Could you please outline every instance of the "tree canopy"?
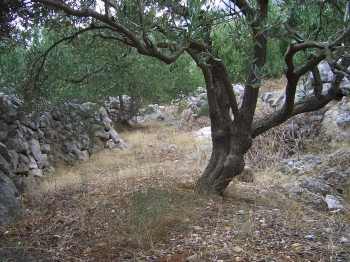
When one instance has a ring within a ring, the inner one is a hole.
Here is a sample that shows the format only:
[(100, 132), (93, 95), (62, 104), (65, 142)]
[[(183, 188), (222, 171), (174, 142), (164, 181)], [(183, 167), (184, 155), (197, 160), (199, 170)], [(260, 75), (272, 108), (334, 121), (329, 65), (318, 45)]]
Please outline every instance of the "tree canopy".
[[(154, 58), (166, 64), (191, 65), (189, 56), (202, 73), (206, 86), (211, 123), (213, 147), (212, 157), (207, 168), (197, 184), (198, 192), (222, 194), (232, 177), (237, 175), (244, 169), (244, 155), (251, 146), (253, 138), (280, 124), (298, 114), (319, 109), (334, 99), (340, 99), (344, 94), (340, 88), (340, 83), (348, 71), (350, 57), (349, 52), (350, 27), (348, 22), (350, 2), (345, 0), (330, 1), (300, 0), (296, 1), (284, 0), (273, 1), (265, 0), (190, 0), (184, 1), (166, 0), (29, 0), (21, 2), (25, 9), (30, 10), (35, 25), (51, 28), (60, 27), (64, 32), (60, 38), (49, 46), (34, 64), (32, 73), (33, 81), (29, 81), (26, 87), (33, 90), (37, 81), (47, 71), (46, 61), (52, 51), (58, 52), (53, 65), (56, 69), (59, 58), (71, 58), (73, 53), (80, 53), (79, 58), (82, 65), (79, 70), (80, 80), (88, 73), (109, 69), (112, 64), (119, 68), (121, 63), (112, 63), (110, 59), (124, 57), (131, 67), (123, 67), (125, 75), (135, 72), (135, 76), (146, 71), (134, 65), (135, 60), (147, 63), (152, 60), (137, 57), (136, 52), (146, 57)], [(285, 97), (283, 106), (271, 114), (260, 118), (255, 114), (262, 78), (285, 75), (287, 84), (284, 88)], [(312, 71), (314, 77), (313, 94), (302, 101), (296, 102), (295, 97), (299, 81)], [(329, 89), (324, 89), (319, 80), (318, 64), (326, 59), (336, 76)], [(243, 81), (245, 86), (242, 102), (238, 101), (231, 84), (236, 81)], [(163, 75), (156, 80), (165, 84), (159, 89), (154, 85), (155, 90), (167, 90), (167, 84), (172, 83), (171, 77)], [(65, 75), (65, 80), (75, 80), (75, 57), (67, 68), (73, 73), (69, 76)], [(146, 67), (162, 73), (165, 67), (152, 61), (152, 66)], [(95, 44), (92, 52), (94, 59), (85, 55), (91, 41)], [(103, 76), (97, 79), (105, 91), (114, 84), (104, 87)], [(61, 50), (55, 48), (62, 43), (70, 43), (73, 47), (64, 46)], [(130, 86), (135, 85), (135, 79), (131, 79)], [(76, 39), (85, 39), (80, 44)], [(92, 63), (99, 65), (91, 69)], [(11, 18), (14, 11), (9, 10)], [(182, 65), (174, 68), (183, 69)], [(121, 44), (125, 49), (119, 49)]]

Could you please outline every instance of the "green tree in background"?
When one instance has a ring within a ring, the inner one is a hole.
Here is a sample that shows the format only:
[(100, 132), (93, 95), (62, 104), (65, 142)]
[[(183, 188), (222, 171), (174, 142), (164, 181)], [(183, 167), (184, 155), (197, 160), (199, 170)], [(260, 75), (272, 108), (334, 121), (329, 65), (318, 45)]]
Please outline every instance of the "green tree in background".
[[(33, 29), (32, 34), (26, 37), (29, 44), (20, 46), (8, 43), (3, 43), (0, 50), (1, 54), (0, 59), (0, 86), (8, 88), (33, 99), (37, 98), (55, 103), (72, 98), (93, 101), (102, 100), (107, 96), (117, 96), (125, 94), (140, 99), (145, 103), (158, 102), (156, 103), (168, 102), (182, 94), (188, 94), (204, 83), (202, 77), (196, 66), (188, 56), (181, 57), (175, 64), (166, 66), (154, 58), (138, 56), (136, 51), (124, 46), (116, 45), (111, 41), (101, 41), (100, 37), (87, 33), (60, 43), (47, 54), (46, 51), (56, 42), (73, 29), (70, 25), (53, 30), (42, 28)], [(44, 62), (42, 59), (42, 55), (46, 55)]]

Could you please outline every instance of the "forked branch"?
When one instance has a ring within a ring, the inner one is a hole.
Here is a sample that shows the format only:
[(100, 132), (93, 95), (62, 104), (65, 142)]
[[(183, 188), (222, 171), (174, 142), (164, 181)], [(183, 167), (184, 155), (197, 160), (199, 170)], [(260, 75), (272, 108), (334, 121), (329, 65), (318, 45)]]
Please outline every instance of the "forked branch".
[[(176, 50), (168, 49), (168, 52), (163, 51), (157, 47), (157, 43), (153, 43), (147, 35), (145, 36), (144, 32), (132, 31), (112, 17), (107, 15), (101, 14), (96, 11), (92, 9), (87, 8), (81, 9), (75, 9), (71, 7), (63, 2), (58, 0), (34, 0), (34, 1), (45, 5), (57, 10), (62, 11), (66, 14), (70, 16), (80, 17), (87, 18), (92, 18), (105, 25), (113, 28), (114, 32), (120, 35), (121, 39), (125, 39), (124, 41), (129, 45), (137, 49), (139, 53), (143, 54), (143, 55), (155, 57), (168, 64), (175, 62), (180, 55), (183, 54), (188, 47), (188, 42), (181, 43), (183, 45), (177, 46)], [(110, 4), (109, 0), (107, 4)]]

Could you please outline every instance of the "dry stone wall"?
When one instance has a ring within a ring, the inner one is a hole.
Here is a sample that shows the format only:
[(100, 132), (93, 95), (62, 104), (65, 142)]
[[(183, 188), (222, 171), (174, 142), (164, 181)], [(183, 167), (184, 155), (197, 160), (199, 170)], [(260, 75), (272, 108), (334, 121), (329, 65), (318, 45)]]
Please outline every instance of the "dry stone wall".
[(113, 122), (108, 112), (116, 110), (112, 108), (101, 107), (93, 103), (65, 103), (44, 112), (34, 113), (24, 113), (22, 103), (18, 98), (0, 93), (0, 225), (9, 222), (21, 212), (19, 197), (25, 186), (25, 177), (40, 177), (53, 171), (55, 165), (61, 162), (71, 164), (77, 161), (87, 160), (91, 154), (103, 148), (117, 148), (122, 149), (126, 147), (125, 143), (119, 136), (113, 126)]

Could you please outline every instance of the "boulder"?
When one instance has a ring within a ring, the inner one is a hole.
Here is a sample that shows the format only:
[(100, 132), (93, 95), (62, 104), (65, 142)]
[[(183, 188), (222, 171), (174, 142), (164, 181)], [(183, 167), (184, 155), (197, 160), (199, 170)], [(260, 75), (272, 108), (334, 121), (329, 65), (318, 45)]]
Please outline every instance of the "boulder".
[[(296, 94), (295, 101), (296, 103), (305, 100), (306, 97), (313, 95), (314, 78), (312, 73), (310, 71), (306, 77), (300, 80), (298, 84)], [(324, 60), (319, 63), (318, 67), (323, 87), (323, 94), (327, 93), (332, 84), (333, 80), (334, 80), (335, 76), (329, 65), (327, 61)], [(283, 105), (284, 101), (284, 92), (280, 91), (274, 91), (272, 92), (267, 92), (263, 93), (260, 97), (263, 102), (267, 104), (271, 107), (275, 109), (279, 108)], [(350, 95), (350, 79), (345, 76), (340, 85), (340, 87), (344, 95)], [(339, 121), (345, 121), (345, 122), (349, 121), (348, 117), (346, 116)]]
[(0, 119), (0, 142), (6, 139), (8, 135), (9, 125), (7, 125), (4, 121), (3, 123)]
[(19, 161), (19, 157), (18, 153), (14, 150), (8, 150), (8, 154), (10, 155), (10, 159), (12, 160), (10, 160), (12, 167), (11, 165), (12, 170), (15, 170), (18, 165)]
[(121, 95), (123, 96), (115, 97), (108, 97), (104, 103), (104, 106), (108, 112), (109, 116), (115, 123), (129, 121), (133, 119), (138, 111), (139, 105), (139, 101), (136, 99), (130, 98), (132, 97), (125, 95)]
[(0, 114), (2, 119), (7, 123), (13, 123), (18, 117), (18, 109), (20, 104), (18, 100), (14, 97), (8, 96), (9, 95), (0, 94)]
[(95, 137), (99, 138), (104, 141), (105, 141), (109, 140), (110, 136), (110, 133), (107, 131), (103, 130), (99, 130), (95, 132)]
[(281, 107), (284, 102), (284, 93), (283, 93), (280, 91), (270, 91), (272, 92), (267, 92), (263, 93), (260, 97), (261, 100), (272, 108), (276, 109)]
[[(318, 68), (323, 86), (323, 92), (327, 92), (335, 78), (335, 75), (332, 70), (330, 66), (326, 60), (324, 60), (319, 63)], [(313, 89), (314, 79), (313, 74), (310, 72), (307, 76), (307, 77), (303, 84), (303, 89), (306, 95), (310, 95), (311, 94)], [(350, 90), (350, 82), (348, 77), (344, 77), (341, 83), (340, 82), (340, 87), (344, 95), (348, 95)]]
[(8, 149), (6, 145), (0, 142), (0, 154), (7, 162), (11, 162), (11, 156)]
[[(111, 141), (110, 140), (108, 147), (111, 148), (118, 148), (123, 149), (127, 147), (125, 142), (121, 139), (117, 132), (113, 129), (112, 128), (109, 132)], [(113, 147), (111, 143), (111, 142), (115, 145)]]
[(29, 170), (28, 175), (30, 176), (37, 177), (41, 177), (43, 176), (43, 172), (42, 169), (36, 168)]
[(40, 144), (41, 151), (42, 153), (46, 154), (51, 152), (51, 148), (50, 144), (42, 144), (41, 146)]

